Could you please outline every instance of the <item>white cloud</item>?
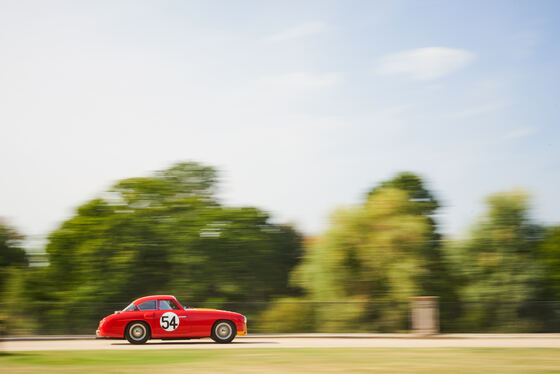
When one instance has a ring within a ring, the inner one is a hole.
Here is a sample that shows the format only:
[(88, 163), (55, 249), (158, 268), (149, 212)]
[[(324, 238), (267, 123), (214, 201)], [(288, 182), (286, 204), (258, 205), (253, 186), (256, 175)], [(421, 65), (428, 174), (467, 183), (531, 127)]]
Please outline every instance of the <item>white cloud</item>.
[(532, 134), (536, 131), (536, 128), (532, 127), (523, 127), (521, 128), (517, 128), (512, 130), (508, 132), (504, 135), (504, 139), (508, 140), (513, 139), (517, 139), (522, 138), (528, 136)]
[(414, 79), (421, 80), (430, 80), (437, 79), (455, 72), (466, 66), (474, 60), (474, 54), (466, 50), (441, 47), (429, 47), (409, 50), (387, 55), (382, 57), (376, 72), (383, 75), (402, 74), (408, 75)]
[(270, 89), (280, 89), (284, 88), (293, 89), (318, 89), (331, 87), (340, 83), (343, 81), (343, 77), (342, 73), (334, 72), (319, 74), (304, 72), (295, 72), (286, 74), (266, 76), (261, 78), (257, 81), (258, 85)]
[(275, 42), (283, 41), (291, 39), (294, 39), (315, 34), (319, 33), (324, 31), (326, 27), (323, 22), (315, 21), (307, 22), (302, 24), (291, 27), (274, 34), (268, 36), (264, 38), (266, 41)]

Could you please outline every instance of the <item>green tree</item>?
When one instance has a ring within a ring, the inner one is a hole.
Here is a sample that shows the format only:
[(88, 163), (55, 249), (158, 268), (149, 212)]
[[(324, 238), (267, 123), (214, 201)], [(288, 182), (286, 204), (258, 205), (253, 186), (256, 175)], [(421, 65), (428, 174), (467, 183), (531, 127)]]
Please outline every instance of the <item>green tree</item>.
[(535, 319), (531, 315), (534, 311), (529, 303), (538, 297), (542, 276), (542, 272), (537, 260), (537, 249), (542, 237), (542, 229), (531, 222), (528, 215), (529, 201), (528, 197), (523, 191), (511, 191), (491, 195), (487, 200), (487, 213), (474, 225), (468, 238), (451, 244), (448, 249), (449, 257), (453, 265), (453, 272), (460, 277), (460, 296), (463, 303), (462, 319), (457, 327), (470, 331), (530, 331), (538, 329)]
[(407, 329), (408, 305), (411, 297), (426, 294), (438, 294), (444, 282), (440, 278), (444, 272), (435, 224), (431, 216), (439, 204), (425, 188), (420, 178), (410, 173), (402, 173), (392, 180), (383, 183), (372, 191), (365, 202), (357, 206), (338, 210), (332, 217), (329, 229), (308, 247), (302, 263), (294, 273), (294, 281), (304, 289), (309, 300), (323, 303), (317, 304), (316, 323), (318, 330), (336, 330), (365, 329), (379, 331)]
[(215, 169), (194, 163), (181, 163), (148, 177), (127, 179), (119, 182), (107, 192), (79, 207), (75, 216), (65, 222), (49, 236), (47, 249), (50, 265), (34, 273), (28, 280), (30, 298), (48, 301), (66, 301), (75, 304), (66, 310), (54, 308), (47, 313), (52, 316), (50, 323), (72, 318), (80, 328), (98, 319), (110, 310), (142, 295), (160, 293), (171, 293), (182, 298), (185, 303), (221, 303), (235, 301), (266, 300), (274, 296), (289, 294), (288, 275), (299, 259), (301, 250), (301, 236), (290, 226), (273, 224), (265, 212), (253, 207), (234, 208), (221, 206), (215, 196), (217, 178)]
[(21, 241), (23, 240), (23, 236), (17, 233), (14, 229), (0, 220), (0, 292), (4, 288), (10, 268), (15, 267), (27, 266), (28, 263), (26, 254), (21, 245)]
[(457, 297), (454, 283), (453, 274), (449, 273), (448, 268), (443, 257), (442, 242), (442, 237), (437, 229), (437, 225), (433, 217), (440, 205), (433, 193), (426, 187), (424, 182), (421, 177), (411, 172), (401, 172), (392, 179), (381, 183), (370, 191), (369, 196), (373, 195), (380, 190), (386, 188), (395, 188), (408, 193), (408, 197), (410, 204), (407, 205), (407, 213), (425, 217), (429, 226), (429, 237), (426, 242), (426, 245), (422, 246), (422, 251), (421, 255), (425, 260), (426, 271), (419, 275), (422, 290), (425, 295), (434, 295), (439, 296), (441, 301), (446, 302), (455, 301)]
[(539, 301), (533, 304), (533, 308), (538, 310), (537, 316), (543, 332), (560, 332), (560, 310), (559, 306), (560, 298), (560, 226), (553, 226), (545, 228), (544, 237), (538, 248), (537, 254), (537, 258), (540, 268), (543, 271), (542, 282), (540, 289)]
[(0, 335), (10, 331), (12, 326), (7, 323), (13, 314), (12, 305), (8, 303), (13, 300), (15, 281), (17, 279), (21, 279), (22, 275), (22, 268), (27, 267), (28, 263), (26, 254), (21, 245), (23, 236), (16, 232), (16, 230), (0, 220), (0, 294), (4, 303), (8, 302), (0, 311)]
[(425, 187), (424, 182), (418, 175), (410, 172), (401, 172), (392, 179), (387, 181), (382, 182), (371, 190), (368, 195), (369, 197), (382, 189), (387, 188), (395, 188), (407, 192), (410, 201), (415, 203), (408, 205), (408, 212), (427, 216), (433, 215), (440, 205), (432, 193)]
[(543, 277), (543, 300), (551, 300), (560, 301), (560, 226), (553, 226), (546, 229), (544, 237), (538, 251), (538, 259), (544, 272)]

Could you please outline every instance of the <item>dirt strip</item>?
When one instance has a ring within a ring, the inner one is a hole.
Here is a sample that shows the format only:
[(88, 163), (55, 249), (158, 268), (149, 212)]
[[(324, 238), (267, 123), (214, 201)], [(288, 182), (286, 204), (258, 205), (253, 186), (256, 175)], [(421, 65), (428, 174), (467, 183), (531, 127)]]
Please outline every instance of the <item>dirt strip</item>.
[(169, 341), (154, 340), (139, 346), (130, 344), (123, 340), (95, 340), (91, 339), (75, 340), (5, 340), (0, 343), (0, 349), (6, 351), (86, 350), (153, 349), (235, 349), (258, 348), (397, 348), (473, 347), (489, 347), (560, 348), (560, 339), (557, 334), (545, 335), (534, 334), (526, 336), (482, 335), (478, 336), (472, 335), (467, 336), (461, 335), (455, 336), (415, 337), (411, 338), (403, 337), (389, 337), (369, 338), (348, 336), (340, 337), (282, 337), (273, 336), (245, 337), (237, 337), (232, 344), (217, 344), (208, 339)]

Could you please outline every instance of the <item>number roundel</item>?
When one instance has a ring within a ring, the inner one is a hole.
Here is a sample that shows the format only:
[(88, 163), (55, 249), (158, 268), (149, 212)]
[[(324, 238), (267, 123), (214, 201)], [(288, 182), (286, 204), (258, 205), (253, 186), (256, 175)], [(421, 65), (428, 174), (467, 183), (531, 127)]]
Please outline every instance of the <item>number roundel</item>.
[(172, 312), (166, 312), (161, 316), (160, 321), (160, 326), (166, 331), (174, 331), (179, 325), (179, 320), (178, 315)]

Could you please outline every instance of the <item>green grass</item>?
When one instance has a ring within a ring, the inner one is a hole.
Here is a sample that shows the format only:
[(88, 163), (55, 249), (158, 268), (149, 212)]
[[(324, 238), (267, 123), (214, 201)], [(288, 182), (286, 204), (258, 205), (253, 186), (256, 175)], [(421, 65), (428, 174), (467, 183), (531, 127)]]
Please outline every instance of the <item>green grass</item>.
[(131, 373), (147, 372), (156, 373), (269, 373), (336, 373), (341, 372), (364, 373), (428, 373), (432, 374), (493, 373), (560, 373), (560, 349), (491, 348), (479, 349), (471, 348), (397, 349), (361, 348), (257, 349), (193, 349), (171, 350), (124, 350), (13, 352), (0, 352), (0, 370), (4, 373), (43, 373), (78, 372)]

